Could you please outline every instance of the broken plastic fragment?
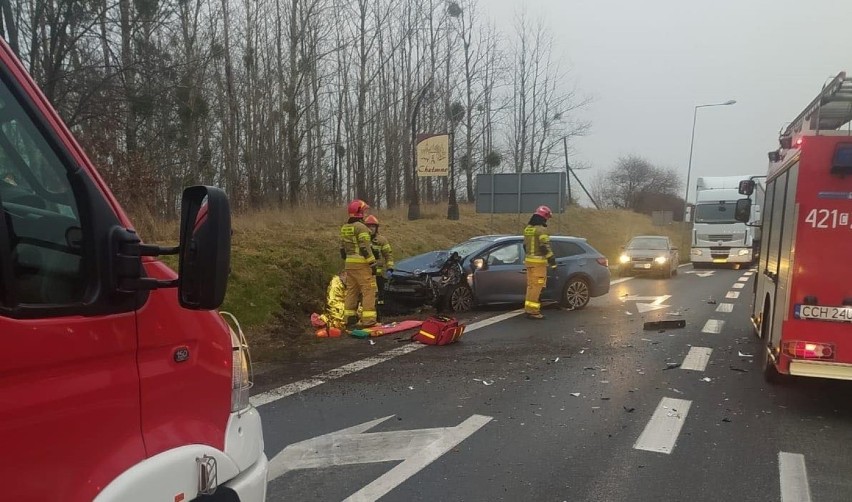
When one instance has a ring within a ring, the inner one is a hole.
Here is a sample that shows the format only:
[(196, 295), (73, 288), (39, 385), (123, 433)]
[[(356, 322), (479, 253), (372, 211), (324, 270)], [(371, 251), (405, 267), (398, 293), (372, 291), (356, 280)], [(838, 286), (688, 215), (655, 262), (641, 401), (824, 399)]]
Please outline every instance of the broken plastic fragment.
[(580, 397), (580, 393), (570, 393), (571, 396), (576, 397)]
[(705, 382), (710, 382), (712, 381), (711, 378), (707, 377), (706, 377), (701, 380)]
[(493, 385), (494, 383), (494, 381), (492, 380), (482, 380), (482, 383), (487, 386)]
[(371, 345), (375, 345), (375, 341), (373, 340), (369, 340), (370, 344)]
[(407, 387), (410, 389), (408, 390), (414, 390), (414, 387), (412, 386)]
[(751, 354), (748, 354), (738, 351), (738, 356), (741, 357), (746, 357), (751, 358), (755, 357)]

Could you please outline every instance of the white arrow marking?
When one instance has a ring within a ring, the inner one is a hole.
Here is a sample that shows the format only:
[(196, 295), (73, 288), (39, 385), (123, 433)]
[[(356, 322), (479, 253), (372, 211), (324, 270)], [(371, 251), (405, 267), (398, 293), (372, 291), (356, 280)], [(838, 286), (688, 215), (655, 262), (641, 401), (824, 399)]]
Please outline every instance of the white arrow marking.
[[(672, 296), (670, 295), (663, 295), (659, 296), (628, 296), (621, 299), (624, 301), (637, 301), (636, 306), (639, 313), (642, 314), (651, 311), (658, 310), (671, 307), (667, 305), (662, 304)], [(642, 302), (647, 302), (649, 301), (652, 303), (639, 303)]]
[(714, 275), (715, 271), (701, 271), (701, 272), (695, 270), (684, 272), (687, 274), (695, 274), (699, 277), (705, 278)]
[(345, 500), (357, 501), (376, 500), (421, 470), (492, 420), (490, 416), (474, 415), (455, 427), (365, 433), (370, 429), (393, 417), (388, 416), (287, 446), (269, 461), (269, 482), (290, 471), (314, 468), (393, 461), (403, 461), (401, 463)]

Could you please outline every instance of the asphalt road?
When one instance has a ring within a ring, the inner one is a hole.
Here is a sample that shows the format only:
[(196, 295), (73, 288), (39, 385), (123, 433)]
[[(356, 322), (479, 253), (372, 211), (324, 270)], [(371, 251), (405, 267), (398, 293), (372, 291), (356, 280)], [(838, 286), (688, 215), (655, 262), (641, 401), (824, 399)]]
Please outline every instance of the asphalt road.
[[(282, 376), (277, 390), (268, 384), (254, 398), (263, 419), (267, 455), (271, 460), (268, 500), (303, 500), (476, 501), (480, 500), (701, 501), (852, 501), (849, 446), (852, 442), (852, 383), (798, 379), (780, 387), (764, 383), (760, 369), (760, 348), (748, 318), (754, 276), (746, 270), (693, 271), (689, 266), (672, 280), (635, 278), (614, 284), (609, 295), (594, 300), (582, 311), (547, 310), (547, 320), (534, 321), (500, 310), (479, 316), (497, 316), (498, 322), (475, 321), (461, 343), (445, 347), (421, 347), (389, 337), (360, 341), (347, 360), (319, 361)], [(643, 331), (643, 320), (685, 319), (684, 329)], [(729, 292), (740, 292), (739, 298), (726, 298)]]

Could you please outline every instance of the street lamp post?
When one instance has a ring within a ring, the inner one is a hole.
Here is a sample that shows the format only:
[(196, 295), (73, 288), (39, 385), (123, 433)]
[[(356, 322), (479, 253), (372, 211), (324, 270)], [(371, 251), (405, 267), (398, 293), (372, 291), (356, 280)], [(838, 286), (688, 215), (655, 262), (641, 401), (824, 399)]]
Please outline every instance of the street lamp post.
[(695, 132), (696, 128), (697, 114), (698, 109), (701, 108), (721, 106), (728, 106), (736, 104), (736, 100), (729, 100), (722, 103), (696, 105), (694, 109), (694, 114), (691, 140), (686, 183), (686, 190), (684, 200), (685, 205), (683, 210), (686, 211), (690, 186), (691, 169), (694, 145)]

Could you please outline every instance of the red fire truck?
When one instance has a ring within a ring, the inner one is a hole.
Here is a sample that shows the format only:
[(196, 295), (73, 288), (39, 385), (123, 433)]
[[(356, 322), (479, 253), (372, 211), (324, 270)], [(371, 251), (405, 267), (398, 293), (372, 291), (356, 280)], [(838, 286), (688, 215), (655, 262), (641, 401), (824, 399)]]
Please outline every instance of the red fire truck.
[[(263, 501), (266, 493), (267, 464), (259, 414), (249, 403), (250, 358), (237, 322), (232, 329), (215, 311), (224, 299), (229, 270), (230, 242), (230, 212), (224, 192), (213, 187), (193, 186), (184, 191), (179, 246), (167, 248), (142, 243), (102, 177), (10, 49), (0, 39), (0, 338), (4, 347), (0, 354), (0, 501), (188, 501), (193, 499)], [(179, 275), (155, 257), (164, 254), (179, 254)]]
[[(761, 254), (756, 279), (752, 317), (758, 335), (766, 348), (764, 373), (768, 381), (777, 381), (784, 375), (790, 375), (852, 380), (852, 267), (849, 263), (852, 252), (852, 112), (852, 80), (840, 72), (780, 135), (780, 148), (769, 153), (769, 165), (762, 218)], [(737, 205), (737, 218), (747, 222), (751, 201), (742, 198)], [(740, 183), (740, 194), (750, 195), (754, 187), (751, 179)]]

